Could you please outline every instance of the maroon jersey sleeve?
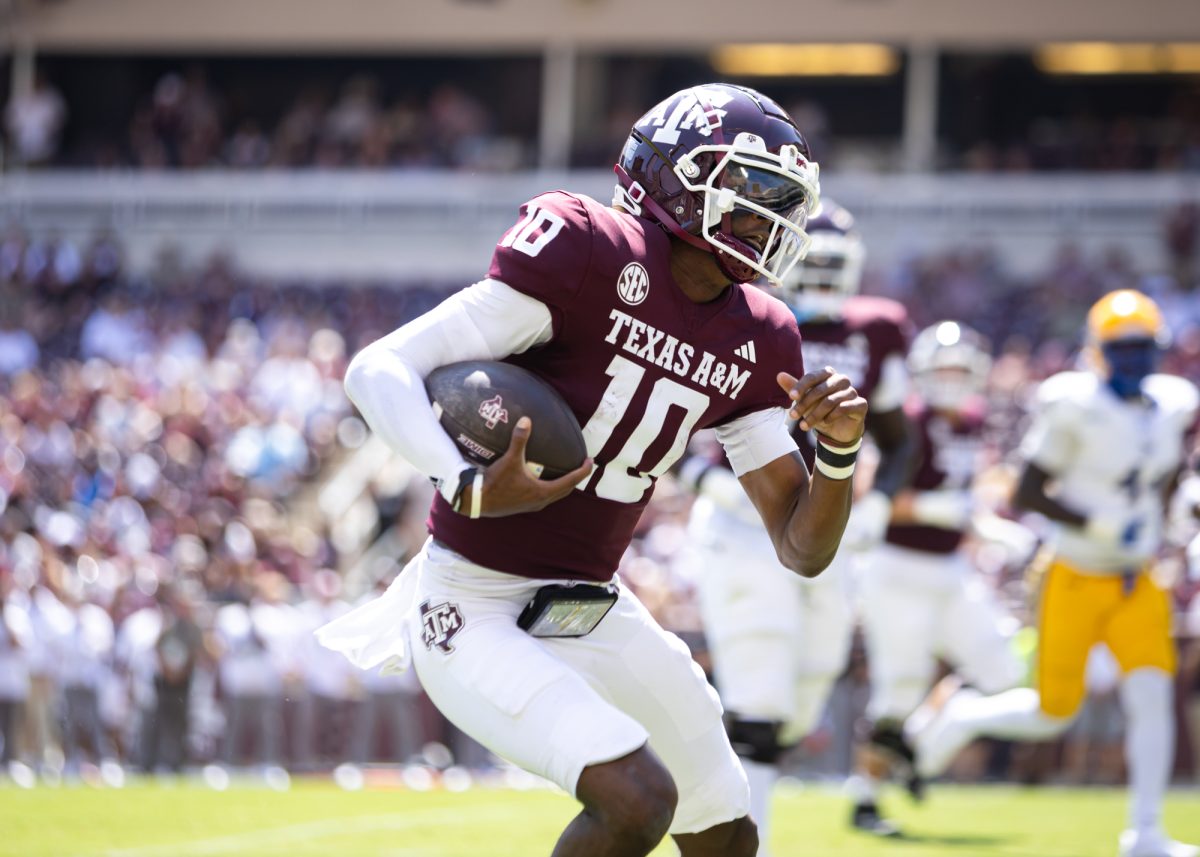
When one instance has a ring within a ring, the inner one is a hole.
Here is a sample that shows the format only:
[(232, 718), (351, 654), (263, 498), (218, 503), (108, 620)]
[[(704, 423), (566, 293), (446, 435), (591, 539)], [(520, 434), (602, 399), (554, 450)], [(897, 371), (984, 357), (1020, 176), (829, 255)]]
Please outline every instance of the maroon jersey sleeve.
[(904, 305), (892, 300), (873, 296), (857, 296), (846, 303), (846, 317), (850, 327), (860, 331), (866, 336), (870, 344), (872, 379), (876, 383), (883, 363), (890, 355), (897, 354), (902, 358), (906, 356), (912, 333), (912, 324)]
[(543, 302), (551, 309), (557, 334), (562, 313), (570, 307), (580, 292), (590, 266), (594, 242), (594, 228), (587, 209), (577, 197), (561, 192), (550, 192), (534, 198), (521, 207), (519, 220), (499, 241), (493, 254), (488, 276)]

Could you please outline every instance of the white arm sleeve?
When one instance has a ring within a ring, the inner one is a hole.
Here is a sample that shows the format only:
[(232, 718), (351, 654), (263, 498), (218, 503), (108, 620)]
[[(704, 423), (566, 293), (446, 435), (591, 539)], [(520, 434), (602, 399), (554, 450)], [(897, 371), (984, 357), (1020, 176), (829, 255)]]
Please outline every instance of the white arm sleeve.
[(715, 428), (715, 433), (723, 448), (737, 477), (761, 467), (782, 456), (797, 451), (797, 445), (788, 430), (787, 411), (783, 408), (767, 408), (738, 418)]
[(552, 335), (551, 313), (545, 304), (496, 280), (487, 279), (462, 290), (428, 312), (361, 350), (348, 367), (344, 381), (347, 394), (374, 432), (422, 473), (433, 479), (448, 500), (456, 489), (458, 476), (468, 465), (435, 417), (424, 387), (424, 378), (436, 367), (465, 360), (496, 360), (548, 341)]
[(869, 406), (875, 413), (885, 413), (903, 406), (908, 396), (910, 387), (909, 376), (904, 356), (900, 354), (891, 354), (884, 358), (881, 368), (879, 380), (870, 397)]

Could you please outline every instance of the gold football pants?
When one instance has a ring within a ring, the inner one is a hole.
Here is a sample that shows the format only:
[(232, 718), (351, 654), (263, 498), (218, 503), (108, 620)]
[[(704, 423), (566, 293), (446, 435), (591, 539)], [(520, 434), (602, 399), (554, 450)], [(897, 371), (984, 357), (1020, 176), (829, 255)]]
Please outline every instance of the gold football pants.
[(1077, 711), (1085, 695), (1085, 672), (1089, 652), (1096, 643), (1107, 643), (1124, 674), (1139, 668), (1154, 667), (1173, 675), (1176, 657), (1170, 636), (1170, 607), (1167, 593), (1155, 584), (1145, 569), (1129, 576), (1085, 574), (1060, 559), (1054, 559), (1042, 583), (1039, 612), (1039, 642), (1036, 684), (1044, 713), (1056, 717), (1069, 717)]

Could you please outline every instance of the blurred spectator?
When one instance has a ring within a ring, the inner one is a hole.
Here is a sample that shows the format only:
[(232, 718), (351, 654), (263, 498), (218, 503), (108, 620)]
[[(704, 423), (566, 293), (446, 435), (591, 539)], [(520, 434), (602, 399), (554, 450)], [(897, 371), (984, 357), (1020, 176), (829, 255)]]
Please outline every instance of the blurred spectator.
[(1200, 205), (1194, 202), (1188, 202), (1177, 207), (1169, 215), (1164, 226), (1164, 242), (1171, 264), (1171, 272), (1176, 283), (1189, 292), (1193, 292), (1200, 283), (1200, 273), (1196, 268), (1198, 245), (1200, 241)]
[(18, 296), (9, 294), (0, 294), (0, 376), (12, 376), (33, 368), (37, 364), (39, 356), (39, 348), (33, 336), (26, 328), (22, 315), (23, 303)]
[(360, 694), (361, 680), (346, 658), (319, 645), (313, 633), (316, 629), (346, 612), (350, 606), (341, 596), (341, 580), (333, 570), (323, 569), (314, 573), (309, 585), (309, 596), (299, 606), (299, 632), (298, 649), (304, 692), (300, 723), (297, 730), (299, 744), (310, 757), (306, 767), (331, 767), (348, 759), (351, 718), (351, 701)]
[(30, 677), (26, 652), (31, 644), (32, 629), (23, 608), (7, 599), (8, 591), (12, 584), (10, 575), (2, 575), (0, 579), (0, 765), (9, 766), (19, 761), (19, 737), (22, 717), (30, 689)]
[(154, 708), (145, 737), (143, 770), (156, 772), (161, 764), (171, 771), (180, 772), (188, 758), (187, 740), (189, 735), (190, 695), (193, 677), (199, 660), (204, 652), (202, 632), (194, 617), (195, 605), (190, 594), (181, 587), (165, 585), (159, 589), (159, 604), (162, 616), (162, 627), (154, 646), (157, 662), (157, 673), (154, 679)]
[(26, 92), (17, 92), (9, 102), (5, 111), (5, 125), (8, 135), (9, 146), (14, 162), (19, 165), (34, 166), (50, 162), (58, 152), (60, 136), (67, 119), (67, 106), (62, 96), (39, 71), (35, 75), (31, 88)]
[(269, 644), (269, 616), (261, 610), (254, 612), (248, 605), (233, 603), (220, 608), (216, 615), (215, 628), (219, 657), (219, 685), (225, 719), (224, 734), (220, 756), (225, 765), (240, 764), (247, 748), (260, 765), (279, 765), (283, 759), (283, 674), (277, 659)]
[[(68, 632), (60, 641), (60, 656), (64, 665), (62, 676), (62, 729), (66, 771), (77, 776), (86, 753), (96, 766), (113, 760), (115, 754), (100, 714), (100, 691), (108, 682), (114, 639), (114, 630), (111, 616), (99, 605), (81, 600), (82, 591), (67, 595), (66, 606), (70, 614), (71, 622)], [(78, 591), (82, 589), (82, 583), (78, 577), (72, 577)], [(86, 556), (80, 560), (87, 566), (95, 562)]]

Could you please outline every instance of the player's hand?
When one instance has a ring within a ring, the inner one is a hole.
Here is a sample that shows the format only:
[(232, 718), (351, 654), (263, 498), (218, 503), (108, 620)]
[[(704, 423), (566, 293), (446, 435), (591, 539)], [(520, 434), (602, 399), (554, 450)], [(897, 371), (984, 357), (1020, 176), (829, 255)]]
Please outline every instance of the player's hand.
[[(481, 488), (481, 517), (498, 517), (539, 510), (566, 496), (591, 473), (593, 466), (592, 458), (588, 458), (574, 471), (552, 480), (542, 480), (533, 476), (526, 463), (526, 449), (532, 430), (531, 419), (522, 416), (514, 426), (509, 447), (503, 455), (484, 470), (484, 477)], [(459, 504), (460, 511), (471, 510), (473, 486), (468, 486)]]
[(1136, 543), (1145, 523), (1141, 517), (1121, 511), (1107, 513), (1101, 512), (1093, 515), (1087, 519), (1083, 528), (1085, 535), (1108, 549), (1128, 549)]
[(821, 370), (807, 373), (800, 380), (785, 372), (778, 373), (777, 381), (793, 401), (788, 415), (797, 420), (802, 430), (814, 430), (836, 442), (849, 445), (860, 439), (864, 434), (867, 402), (851, 384), (847, 377), (834, 371), (830, 366)]

